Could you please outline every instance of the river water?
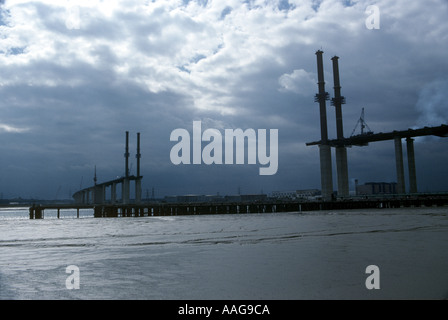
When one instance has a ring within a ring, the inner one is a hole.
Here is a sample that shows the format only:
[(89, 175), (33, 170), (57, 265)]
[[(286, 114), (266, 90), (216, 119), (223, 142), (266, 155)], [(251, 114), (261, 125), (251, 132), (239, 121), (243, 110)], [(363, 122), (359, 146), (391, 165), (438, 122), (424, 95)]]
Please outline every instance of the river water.
[[(56, 212), (46, 211), (44, 220), (30, 220), (27, 208), (0, 208), (0, 299), (251, 299), (448, 299), (448, 207), (420, 208), (325, 211), (285, 213), (121, 218), (93, 218), (93, 213), (86, 209), (77, 220), (75, 211), (61, 211), (61, 219), (56, 219)], [(366, 279), (371, 276), (369, 282), (378, 285), (380, 289), (367, 289)], [(372, 274), (366, 272), (366, 268), (372, 264), (379, 268)], [(79, 282), (79, 289), (68, 289), (71, 285)], [(67, 270), (67, 266), (75, 266), (79, 272)]]

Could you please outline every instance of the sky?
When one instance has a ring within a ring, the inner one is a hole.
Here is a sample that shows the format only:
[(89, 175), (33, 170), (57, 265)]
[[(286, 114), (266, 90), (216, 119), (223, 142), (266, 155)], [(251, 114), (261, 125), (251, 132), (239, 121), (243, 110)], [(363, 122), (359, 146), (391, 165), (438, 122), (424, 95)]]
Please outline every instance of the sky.
[[(344, 136), (351, 136), (364, 107), (365, 121), (373, 132), (385, 132), (446, 124), (448, 117), (448, 2), (444, 0), (409, 1), (288, 0), (240, 1), (175, 0), (159, 1), (127, 0), (37, 0), (2, 0), (0, 7), (0, 196), (4, 198), (66, 199), (79, 189), (92, 186), (95, 166), (99, 183), (124, 175), (125, 131), (130, 135), (130, 172), (135, 175), (136, 133), (141, 133), (141, 165), (143, 196), (154, 193), (156, 197), (189, 194), (253, 194), (316, 188), (320, 189), (319, 151), (317, 146), (305, 146), (309, 142), (320, 140), (319, 108), (313, 97), (318, 92), (317, 81), (316, 50), (323, 50), (326, 90), (333, 98), (332, 57), (338, 55), (342, 91), (347, 103), (343, 106)], [(226, 129), (278, 130), (278, 170), (272, 175), (259, 175), (260, 163), (252, 164), (173, 164), (169, 154), (177, 142), (170, 139), (171, 132), (179, 128), (193, 134), (193, 121), (201, 121), (202, 130), (211, 129), (223, 135)], [(348, 149), (348, 167), (351, 190), (355, 179), (360, 182), (396, 182), (394, 147), (393, 140)], [(415, 139), (415, 150), (418, 190), (422, 192), (448, 191), (448, 138), (426, 137)], [(328, 137), (336, 138), (334, 107), (327, 103)], [(333, 149), (333, 176), (336, 189), (335, 154)], [(406, 148), (403, 142), (406, 169)]]

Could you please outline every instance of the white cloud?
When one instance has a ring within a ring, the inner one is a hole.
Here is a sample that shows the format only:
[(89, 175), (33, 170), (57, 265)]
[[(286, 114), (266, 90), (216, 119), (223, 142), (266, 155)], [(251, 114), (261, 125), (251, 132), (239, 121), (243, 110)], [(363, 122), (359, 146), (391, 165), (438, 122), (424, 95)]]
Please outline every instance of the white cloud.
[(424, 2), (419, 2), (403, 0), (394, 1), (382, 0), (376, 4), (381, 9), (382, 25), (383, 32), (395, 34), (402, 37), (408, 41), (420, 45), (424, 44), (429, 45), (443, 44), (448, 42), (448, 26), (445, 20), (448, 13), (448, 2), (441, 0), (428, 0)]
[(30, 130), (29, 128), (22, 128), (6, 124), (4, 124), (0, 123), (0, 131), (2, 131), (10, 133), (22, 133), (26, 132)]
[[(372, 58), (363, 56), (369, 48), (375, 48), (382, 34), (392, 49), (394, 38), (407, 39), (414, 44), (414, 39), (428, 41), (428, 34), (439, 46), (448, 33), (443, 14), (448, 6), (439, 0), (431, 0), (430, 5), (397, 1), (377, 1), (382, 17), (382, 28), (375, 35), (364, 27), (365, 9), (372, 1), (306, 0), (290, 1), (289, 11), (282, 1), (166, 1), (58, 1), (54, 0), (28, 1), (6, 1), (5, 6), (9, 16), (7, 25), (1, 25), (0, 62), (4, 76), (0, 76), (0, 84), (5, 85), (23, 84), (57, 86), (59, 82), (77, 87), (90, 82), (73, 69), (81, 63), (88, 65), (96, 71), (110, 73), (115, 82), (138, 84), (152, 93), (174, 92), (191, 98), (192, 106), (201, 111), (212, 111), (218, 114), (237, 114), (241, 107), (235, 107), (234, 94), (257, 92), (258, 83), (251, 83), (246, 79), (262, 78), (268, 69), (278, 68), (278, 73), (268, 75), (277, 79), (282, 91), (291, 91), (303, 95), (314, 94), (316, 81), (309, 73), (309, 60), (302, 66), (302, 60), (313, 55), (314, 50), (321, 47), (330, 54), (336, 53), (344, 58), (349, 54), (359, 60)], [(368, 53), (386, 62), (390, 57), (384, 50), (372, 51)], [(35, 68), (51, 63), (58, 68), (38, 72)], [(431, 13), (427, 26), (423, 23), (425, 16), (418, 12)], [(368, 67), (370, 72), (381, 74), (383, 68)], [(296, 50), (296, 61), (291, 68), (292, 55), (291, 50)], [(357, 54), (351, 51), (352, 45), (362, 50)], [(73, 14), (80, 15), (72, 22)], [(24, 72), (18, 76), (17, 68)], [(440, 10), (433, 11), (441, 3)], [(67, 28), (67, 18), (71, 24)], [(284, 70), (294, 70), (291, 74)]]
[[(96, 68), (111, 68), (121, 80), (139, 83), (152, 92), (172, 91), (191, 96), (195, 106), (200, 110), (213, 110), (225, 114), (234, 112), (231, 96), (234, 91), (249, 85), (241, 82), (245, 74), (262, 70), (261, 60), (272, 59), (273, 63), (282, 63), (282, 57), (277, 54), (277, 48), (290, 44), (295, 16), (289, 17), (274, 2), (266, 4), (257, 3), (251, 8), (246, 4), (239, 1), (223, 2), (210, 2), (204, 6), (193, 0), (184, 5), (181, 1), (158, 1), (144, 5), (139, 1), (102, 1), (76, 2), (79, 15), (76, 28), (67, 28), (67, 19), (71, 19), (73, 2), (68, 1), (63, 5), (56, 1), (8, 3), (11, 17), (10, 25), (2, 30), (6, 39), (4, 53), (13, 47), (26, 47), (25, 53), (11, 57), (0, 57), (2, 63), (13, 67), (28, 66), (40, 61), (49, 61), (67, 68), (79, 60)], [(33, 73), (28, 76), (28, 83), (54, 83), (44, 78), (48, 75)], [(98, 53), (100, 47), (107, 48), (114, 56), (115, 60), (111, 61)]]
[(302, 69), (295, 70), (290, 74), (285, 74), (280, 77), (278, 81), (281, 87), (280, 90), (283, 91), (291, 91), (298, 94), (305, 95), (310, 95), (316, 90), (316, 86), (317, 80), (314, 79), (309, 73)]

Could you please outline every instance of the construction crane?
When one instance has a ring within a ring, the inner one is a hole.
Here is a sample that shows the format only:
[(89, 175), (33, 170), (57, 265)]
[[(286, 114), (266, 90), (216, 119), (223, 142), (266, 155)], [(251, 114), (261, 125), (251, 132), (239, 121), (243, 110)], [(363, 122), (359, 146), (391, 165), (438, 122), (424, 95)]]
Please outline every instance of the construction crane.
[[(374, 133), (373, 132), (369, 127), (365, 121), (364, 118), (364, 108), (362, 108), (361, 116), (360, 117), (355, 127), (352, 132), (351, 137), (353, 136), (358, 126), (359, 125), (360, 125), (361, 131), (361, 135), (370, 134)], [(367, 127), (368, 131), (364, 132)]]

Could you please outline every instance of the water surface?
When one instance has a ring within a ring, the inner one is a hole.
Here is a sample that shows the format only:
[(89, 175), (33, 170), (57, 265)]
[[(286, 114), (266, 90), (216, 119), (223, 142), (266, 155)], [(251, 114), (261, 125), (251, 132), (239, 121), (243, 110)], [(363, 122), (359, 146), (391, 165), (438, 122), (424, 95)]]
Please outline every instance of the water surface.
[[(46, 210), (44, 220), (30, 220), (27, 208), (0, 208), (0, 299), (444, 299), (448, 298), (448, 207), (327, 211), (291, 213), (115, 218), (93, 218), (93, 213), (88, 210), (82, 211), (78, 220), (75, 210), (61, 210), (61, 219), (56, 219), (56, 211)], [(369, 275), (364, 272), (368, 265), (377, 265), (380, 271), (380, 290), (368, 290), (364, 284)], [(80, 289), (68, 290), (66, 286), (66, 266), (76, 265), (80, 272)]]

